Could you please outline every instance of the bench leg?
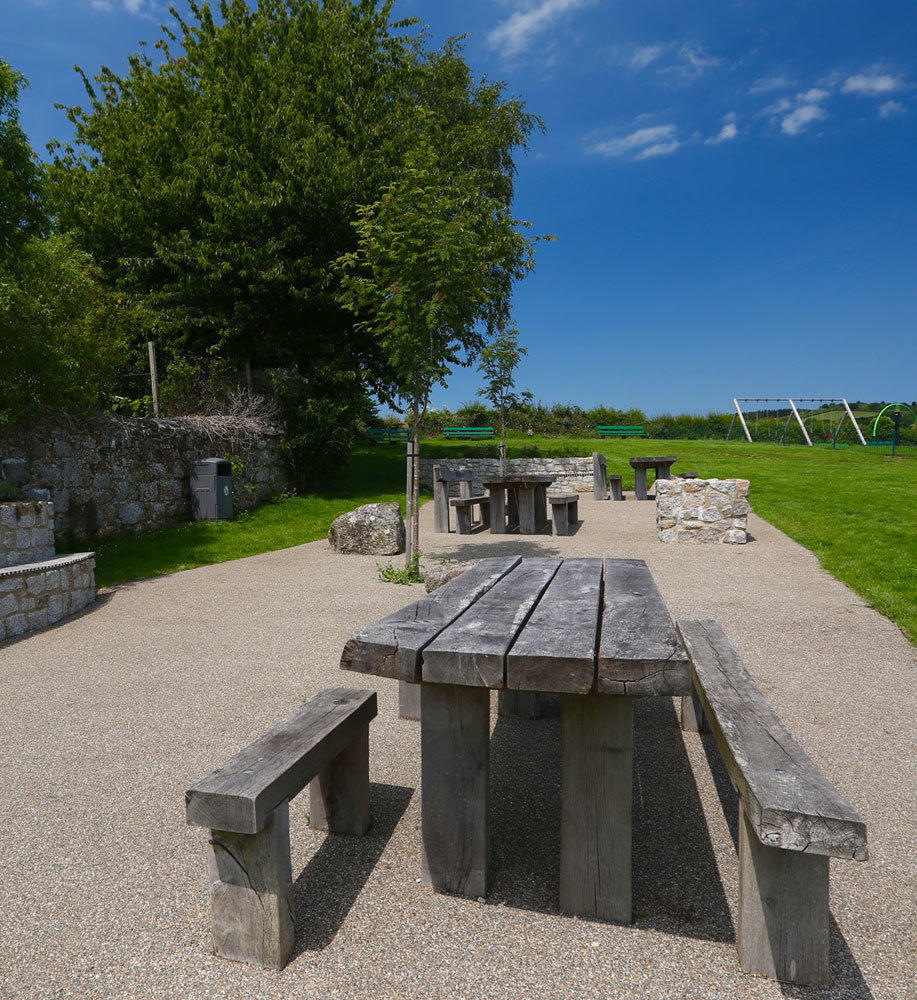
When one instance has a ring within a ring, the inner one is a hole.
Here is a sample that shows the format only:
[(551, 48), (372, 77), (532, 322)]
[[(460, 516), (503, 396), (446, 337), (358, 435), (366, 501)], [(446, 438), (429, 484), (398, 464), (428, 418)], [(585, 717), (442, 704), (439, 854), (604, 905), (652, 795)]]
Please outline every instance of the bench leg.
[(399, 680), (399, 718), (412, 721), (419, 721), (421, 709), (420, 702), (420, 684)]
[(471, 534), (472, 527), (470, 511), (466, 506), (455, 507), (457, 526), (457, 533), (461, 535), (466, 535)]
[(740, 965), (745, 972), (806, 986), (826, 986), (829, 980), (829, 857), (777, 848), (762, 844), (751, 825), (742, 803), (739, 821), (739, 906), (736, 933)]
[(632, 699), (622, 697), (562, 695), (562, 736), (560, 906), (562, 911), (589, 918), (595, 917), (629, 924), (632, 918), (631, 901), (631, 876), (633, 729)]
[(578, 497), (569, 507), (568, 519), (571, 526), (578, 524), (579, 520), (578, 513)]
[(711, 732), (703, 707), (696, 693), (681, 697), (680, 714), (681, 729), (686, 732), (705, 733)]
[(295, 937), (293, 916), (288, 803), (284, 802), (276, 808), (267, 824), (258, 834), (251, 835), (211, 830), (209, 867), (211, 874), (211, 915), (214, 953), (220, 957), (279, 970), (285, 966), (292, 954)]
[(349, 745), (342, 750), (335, 759), (310, 782), (310, 826), (316, 829), (342, 834), (364, 835), (370, 826), (368, 725), (365, 725)]
[(555, 535), (562, 536), (570, 535), (567, 504), (552, 504), (552, 510)]
[(423, 877), (435, 890), (474, 898), (486, 895), (488, 886), (489, 840), (489, 739), (490, 735), (489, 688), (423, 683), (421, 687), (421, 728)]
[(637, 500), (647, 500), (647, 472), (646, 468), (638, 468), (635, 468), (635, 491)]
[(506, 533), (505, 494), (503, 489), (490, 490), (490, 529), (491, 533), (501, 534)]
[(517, 489), (519, 528), (519, 534), (536, 534), (536, 518), (535, 487), (526, 487)]
[(610, 488), (610, 492), (613, 499), (619, 501), (624, 499), (621, 479), (616, 479), (611, 481)]
[(484, 528), (490, 528), (491, 521), (490, 506), (490, 501), (483, 498), (479, 506), (480, 511), (481, 523)]
[(593, 452), (593, 479), (594, 483), (593, 487), (595, 500), (605, 500), (607, 495), (606, 478), (606, 466), (603, 454)]
[(559, 717), (561, 713), (561, 695), (544, 692), (500, 689), (498, 693), (498, 715), (506, 717), (518, 717), (534, 720)]

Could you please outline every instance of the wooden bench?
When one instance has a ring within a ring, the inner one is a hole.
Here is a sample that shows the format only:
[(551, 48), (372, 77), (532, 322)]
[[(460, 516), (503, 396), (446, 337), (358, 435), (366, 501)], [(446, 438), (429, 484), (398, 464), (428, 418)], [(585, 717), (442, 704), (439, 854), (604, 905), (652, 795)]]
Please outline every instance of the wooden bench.
[(406, 442), (411, 440), (411, 433), (408, 429), (402, 428), (372, 428), (367, 431), (367, 435), (371, 443), (384, 442)]
[(368, 726), (377, 713), (377, 699), (374, 691), (333, 688), (322, 691), (293, 714), (185, 793), (187, 824), (210, 828), (211, 917), (214, 953), (222, 957), (281, 970), (288, 961), (294, 945), (293, 905), (288, 802), (310, 783), (310, 826), (331, 832), (363, 835), (369, 827)]
[(679, 621), (676, 626), (690, 661), (693, 681), (703, 718), (696, 720), (711, 729), (732, 782), (740, 798), (739, 835), (739, 900), (736, 936), (740, 963), (743, 971), (805, 986), (827, 986), (829, 975), (829, 856), (865, 860), (868, 856), (865, 824), (844, 796), (831, 785), (784, 725), (715, 621)]
[(449, 506), (449, 497), (452, 483), (458, 483), (460, 498), (467, 498), (471, 497), (471, 487), (474, 475), (469, 469), (444, 467), (439, 464), (433, 464), (434, 524), (434, 531), (441, 533), (449, 533), (450, 529)]
[(551, 505), (554, 534), (563, 536), (570, 535), (574, 526), (578, 523), (578, 494), (551, 495), (547, 498)]
[(479, 506), (481, 524), (486, 527), (490, 527), (490, 498), (485, 496), (452, 498), (449, 503), (456, 511), (457, 530), (458, 534), (466, 535), (471, 533), (473, 520), (474, 506)]
[(599, 425), (597, 428), (598, 436), (601, 438), (609, 437), (613, 438), (646, 437), (643, 426), (609, 425)]
[(623, 489), (623, 480), (621, 474), (612, 474), (608, 476), (610, 490), (610, 494), (612, 499), (620, 501), (624, 500)]
[(493, 438), (494, 434), (493, 428), (489, 427), (447, 427), (443, 429), (443, 436), (448, 439), (489, 439)]

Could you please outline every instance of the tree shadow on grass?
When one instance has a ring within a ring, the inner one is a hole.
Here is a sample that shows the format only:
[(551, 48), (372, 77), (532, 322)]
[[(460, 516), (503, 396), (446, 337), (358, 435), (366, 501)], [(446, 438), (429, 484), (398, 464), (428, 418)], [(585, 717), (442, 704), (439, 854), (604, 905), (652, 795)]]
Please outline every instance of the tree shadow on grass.
[(407, 808), (414, 792), (410, 787), (371, 783), (370, 790), (372, 824), (365, 836), (356, 836), (329, 834), (295, 881), (293, 891), (296, 942), (292, 959), (306, 951), (318, 951), (328, 946), (333, 940), (362, 890)]

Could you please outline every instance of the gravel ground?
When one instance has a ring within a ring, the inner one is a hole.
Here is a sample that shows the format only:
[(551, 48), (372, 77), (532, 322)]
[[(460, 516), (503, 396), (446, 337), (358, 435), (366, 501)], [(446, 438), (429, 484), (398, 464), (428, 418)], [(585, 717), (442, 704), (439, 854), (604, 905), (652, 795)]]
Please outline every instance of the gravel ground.
[(4, 763), (0, 795), (0, 997), (312, 998), (769, 998), (773, 997), (914, 998), (914, 910), (915, 652), (897, 628), (819, 568), (814, 556), (753, 515), (749, 527), (756, 540), (744, 547), (660, 544), (655, 538), (653, 505), (629, 498), (625, 503), (580, 501), (580, 530), (568, 538), (432, 535), (432, 504), (422, 508), (422, 537), (428, 559), (501, 553), (606, 555), (645, 558), (674, 616), (717, 618), (796, 737), (867, 819), (871, 860), (831, 862), (831, 989), (818, 994), (742, 975), (734, 948), (736, 801), (712, 740), (680, 732), (670, 699), (645, 699), (635, 711), (634, 924), (627, 928), (558, 914), (559, 724), (493, 718), (493, 888), (486, 903), (437, 895), (419, 881), (419, 726), (397, 719), (397, 685), (379, 678), (380, 715), (371, 726), (372, 831), (366, 838), (326, 838), (306, 826), (307, 795), (291, 804), (298, 939), (295, 957), (283, 973), (271, 973), (215, 959), (209, 953), (204, 831), (184, 826), (183, 790), (325, 685), (369, 686), (375, 679), (339, 672), (338, 653), (352, 631), (418, 597), (422, 590), (377, 582), (373, 557), (338, 556), (321, 542), (117, 588), (79, 618), (0, 647), (0, 758)]

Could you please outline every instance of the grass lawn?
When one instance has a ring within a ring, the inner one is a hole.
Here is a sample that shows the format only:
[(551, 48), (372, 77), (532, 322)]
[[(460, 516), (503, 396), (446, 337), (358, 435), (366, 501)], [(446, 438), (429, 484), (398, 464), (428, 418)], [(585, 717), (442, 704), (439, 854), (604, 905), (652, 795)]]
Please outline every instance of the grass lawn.
[[(700, 475), (749, 478), (753, 510), (815, 553), (825, 568), (902, 627), (912, 640), (917, 642), (917, 510), (917, 454), (897, 458), (860, 449), (832, 449), (716, 441), (593, 440), (587, 439), (526, 438), (508, 441), (508, 457), (517, 457), (522, 450), (537, 444), (542, 455), (589, 455), (594, 449), (608, 455), (608, 470), (623, 474), (625, 488), (633, 489), (633, 472), (626, 460), (633, 455), (678, 455), (676, 470), (696, 470)], [(231, 522), (192, 524), (98, 544), (97, 581), (102, 586), (247, 556), (323, 538), (335, 516), (362, 503), (383, 500), (404, 501), (404, 446), (378, 445), (358, 448), (344, 477), (331, 489), (307, 496), (284, 499)], [(423, 457), (462, 457), (474, 452), (474, 442), (434, 440), (422, 443)]]

